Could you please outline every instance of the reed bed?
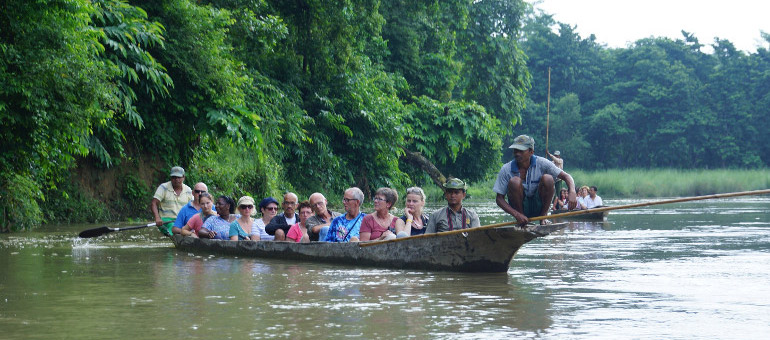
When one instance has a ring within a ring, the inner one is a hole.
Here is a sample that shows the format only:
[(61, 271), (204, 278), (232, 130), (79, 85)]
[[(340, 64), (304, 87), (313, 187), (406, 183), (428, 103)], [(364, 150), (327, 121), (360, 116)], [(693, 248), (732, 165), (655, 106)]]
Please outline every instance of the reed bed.
[[(577, 186), (597, 186), (599, 195), (605, 198), (644, 198), (696, 196), (723, 193), (766, 189), (770, 188), (770, 169), (758, 169), (754, 170), (738, 169), (694, 170), (665, 169), (615, 169), (595, 171), (568, 170), (575, 180)], [(496, 194), (492, 191), (494, 179), (482, 182), (474, 183), (468, 189), (468, 200), (485, 200), (494, 199)], [(434, 202), (443, 200), (443, 194), (440, 188), (432, 184), (424, 188), (429, 200)]]

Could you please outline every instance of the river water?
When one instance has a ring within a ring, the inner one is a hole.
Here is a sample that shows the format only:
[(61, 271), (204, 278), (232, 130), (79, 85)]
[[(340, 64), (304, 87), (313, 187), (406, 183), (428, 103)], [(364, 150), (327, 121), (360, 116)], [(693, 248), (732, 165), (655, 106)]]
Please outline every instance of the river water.
[[(193, 254), (176, 250), (154, 230), (146, 229), (119, 232), (88, 240), (77, 239), (78, 232), (96, 225), (48, 226), (34, 232), (0, 235), (0, 339), (97, 339), (132, 337), (137, 339), (354, 338), (439, 338), (462, 339), (527, 337), (532, 338), (737, 339), (766, 338), (770, 331), (770, 197), (701, 201), (612, 211), (605, 223), (574, 222), (557, 234), (531, 241), (519, 251), (506, 274), (472, 274), (395, 270)], [(507, 220), (492, 202), (473, 205), (485, 225)], [(634, 200), (606, 200), (611, 206), (642, 202)]]

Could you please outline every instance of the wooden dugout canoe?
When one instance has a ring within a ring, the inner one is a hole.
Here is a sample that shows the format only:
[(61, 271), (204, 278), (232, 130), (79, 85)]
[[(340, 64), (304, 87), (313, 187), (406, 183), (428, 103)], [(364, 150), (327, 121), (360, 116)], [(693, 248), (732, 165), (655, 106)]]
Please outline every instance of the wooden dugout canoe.
[(554, 225), (531, 227), (527, 231), (517, 227), (502, 227), (462, 233), (437, 234), (433, 237), (421, 237), (417, 236), (379, 244), (363, 243), (332, 243), (320, 242), (304, 243), (261, 241), (231, 241), (203, 239), (173, 235), (171, 239), (177, 249), (194, 253), (210, 253), (237, 256), (318, 262), (401, 269), (471, 272), (506, 272), (512, 259), (521, 246), (535, 238), (545, 236), (566, 226), (554, 224)]
[[(567, 216), (554, 218), (554, 221), (577, 221), (598, 222), (605, 221), (610, 211), (604, 211), (592, 212), (571, 216)], [(563, 214), (569, 212), (568, 210), (564, 209), (560, 209), (551, 211), (551, 215)], [(594, 208), (604, 208), (607, 206), (599, 206)]]

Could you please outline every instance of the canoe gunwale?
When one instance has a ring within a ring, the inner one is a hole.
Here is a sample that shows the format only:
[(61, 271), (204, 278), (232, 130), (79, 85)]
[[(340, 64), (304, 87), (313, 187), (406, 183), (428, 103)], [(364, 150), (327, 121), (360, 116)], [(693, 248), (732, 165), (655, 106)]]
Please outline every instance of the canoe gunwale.
[(400, 269), (412, 269), (436, 271), (483, 272), (507, 272), (513, 257), (522, 245), (536, 238), (544, 236), (563, 227), (538, 226), (532, 230), (525, 230), (518, 227), (503, 227), (428, 238), (413, 238), (399, 242), (383, 243), (375, 245), (364, 243), (339, 243), (317, 242), (305, 243), (262, 241), (236, 241), (203, 239), (173, 235), (171, 239), (177, 249), (196, 253), (200, 252), (236, 256), (319, 262)]

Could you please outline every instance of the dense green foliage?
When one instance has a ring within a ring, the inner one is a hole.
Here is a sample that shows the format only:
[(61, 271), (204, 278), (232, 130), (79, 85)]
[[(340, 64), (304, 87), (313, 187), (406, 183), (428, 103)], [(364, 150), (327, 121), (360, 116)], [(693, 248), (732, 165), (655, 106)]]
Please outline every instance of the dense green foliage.
[[(499, 159), (502, 134), (518, 122), (529, 82), (523, 51), (518, 47), (520, 24), (526, 6), (522, 0), (468, 1), (327, 1), (221, 0), (205, 1), (45, 0), (32, 3), (18, 0), (3, 2), (0, 18), (0, 86), (0, 142), (4, 152), (0, 160), (0, 173), (17, 174), (32, 181), (20, 182), (18, 176), (2, 177), (2, 187), (32, 183), (44, 187), (41, 193), (88, 203), (87, 190), (69, 179), (78, 161), (111, 170), (116, 189), (108, 196), (114, 216), (124, 216), (125, 209), (139, 209), (173, 164), (187, 167), (189, 181), (203, 180), (217, 192), (231, 194), (274, 195), (283, 190), (334, 192), (355, 184), (367, 192), (380, 186), (401, 186), (425, 180), (425, 175), (400, 160), (406, 151), (419, 152), (446, 173), (473, 179), (484, 178)], [(83, 217), (65, 206), (46, 210), (46, 219), (105, 219), (105, 212), (87, 209), (93, 216)], [(35, 209), (45, 196), (24, 190), (18, 200)], [(147, 166), (155, 172), (150, 181), (134, 170)], [(8, 224), (19, 224), (16, 216)]]
[[(544, 153), (545, 144), (548, 68), (551, 68), (551, 110), (548, 149), (563, 151), (567, 167), (593, 169), (637, 167), (646, 168), (761, 168), (770, 165), (770, 143), (766, 142), (770, 113), (770, 51), (767, 44), (753, 53), (736, 50), (729, 41), (717, 39), (712, 46), (704, 46), (691, 34), (684, 31), (682, 39), (654, 38), (641, 39), (626, 48), (610, 49), (599, 45), (592, 36), (584, 39), (568, 25), (555, 22), (550, 15), (529, 13), (525, 27), (522, 46), (529, 58), (528, 67), (533, 76), (533, 86), (528, 98), (529, 104), (522, 114), (524, 122), (516, 131), (533, 134), (538, 142), (538, 153)], [(769, 35), (763, 34), (765, 41), (770, 44)]]
[[(404, 160), (424, 157), (445, 174), (473, 181), (489, 179), (499, 168), (503, 145), (514, 135), (525, 132), (536, 137), (539, 154), (545, 143), (547, 71), (553, 69), (549, 148), (563, 150), (569, 168), (659, 167), (682, 168), (765, 167), (770, 161), (770, 144), (764, 141), (770, 100), (770, 52), (764, 47), (751, 54), (736, 50), (729, 41), (719, 39), (710, 52), (687, 32), (681, 40), (649, 38), (623, 49), (609, 49), (576, 34), (574, 29), (532, 9), (521, 0), (393, 0), (280, 1), (276, 0), (131, 0), (9, 0), (0, 4), (0, 197), (6, 204), (1, 217), (3, 229), (26, 229), (45, 220), (94, 221), (141, 213), (158, 183), (165, 181), (169, 167), (179, 164), (188, 170), (188, 182), (205, 181), (214, 192), (235, 195), (278, 195), (282, 191), (338, 193), (355, 184), (368, 193), (380, 186), (401, 187), (429, 182), (422, 168)], [(76, 182), (74, 177), (87, 167), (89, 175)], [(115, 183), (105, 185), (101, 174), (108, 175)], [(73, 203), (55, 206), (61, 198)]]

